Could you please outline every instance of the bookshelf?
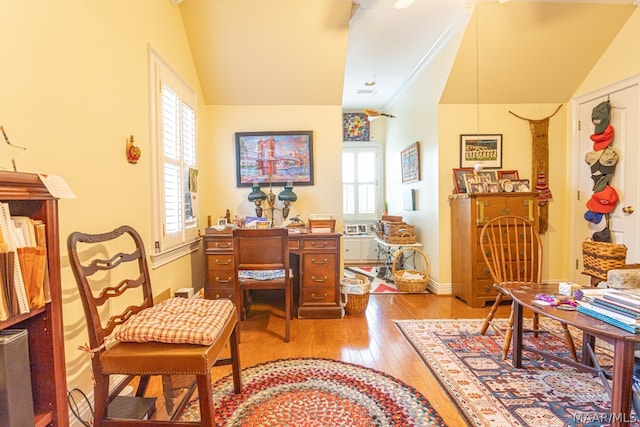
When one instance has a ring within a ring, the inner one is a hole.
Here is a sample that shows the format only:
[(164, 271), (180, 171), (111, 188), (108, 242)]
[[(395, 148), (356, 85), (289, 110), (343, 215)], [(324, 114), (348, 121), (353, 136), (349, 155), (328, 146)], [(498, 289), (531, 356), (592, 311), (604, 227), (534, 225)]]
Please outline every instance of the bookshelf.
[(68, 427), (69, 423), (66, 396), (67, 391), (64, 352), (64, 342), (62, 312), (62, 301), (60, 267), (60, 253), (57, 199), (53, 197), (42, 183), (37, 174), (0, 171), (0, 201), (9, 204), (12, 215), (25, 216), (43, 221), (46, 225), (47, 257), (51, 295), (51, 300), (41, 308), (33, 309), (27, 313), (14, 316), (0, 322), (0, 330), (9, 329), (27, 329), (33, 400), (35, 417), (33, 426), (40, 427), (49, 426)]

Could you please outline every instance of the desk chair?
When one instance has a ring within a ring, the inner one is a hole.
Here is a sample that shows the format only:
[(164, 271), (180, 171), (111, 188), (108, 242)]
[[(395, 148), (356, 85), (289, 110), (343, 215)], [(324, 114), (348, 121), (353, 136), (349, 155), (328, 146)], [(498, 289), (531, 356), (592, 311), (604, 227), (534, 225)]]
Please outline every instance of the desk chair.
[[(231, 300), (213, 300), (173, 298), (154, 305), (151, 283), (142, 239), (134, 229), (128, 226), (122, 226), (112, 231), (101, 234), (70, 233), (67, 241), (70, 264), (77, 282), (87, 322), (90, 348), (86, 349), (91, 354), (94, 383), (94, 426), (124, 427), (133, 425), (132, 420), (108, 418), (108, 405), (134, 377), (140, 377), (135, 396), (143, 396), (151, 375), (175, 376), (189, 375), (197, 377), (176, 407), (167, 425), (186, 426), (212, 426), (213, 401), (210, 369), (215, 365), (231, 364), (235, 394), (241, 392), (241, 383), (237, 331), (237, 311)], [(176, 421), (197, 386), (201, 417), (201, 422), (197, 423)], [(109, 391), (110, 375), (124, 375), (127, 379), (113, 391)], [(145, 316), (151, 320), (153, 327), (143, 323), (144, 331), (129, 326)], [(231, 359), (218, 359), (227, 343), (230, 347)], [(157, 426), (161, 423), (157, 419), (144, 422), (137, 420), (135, 425)], [(177, 303), (181, 309), (175, 313), (159, 310)], [(130, 330), (134, 338), (125, 340), (117, 336), (125, 330)], [(186, 313), (194, 313), (207, 308), (206, 316), (199, 314), (184, 317)], [(185, 325), (174, 328), (171, 335), (168, 327), (154, 325)], [(154, 332), (165, 337), (149, 337)], [(196, 337), (198, 344), (191, 343)]]
[[(502, 290), (498, 294), (494, 303), (486, 317), (480, 332), (483, 336), (491, 323), (494, 315), (504, 296), (509, 292), (510, 288), (517, 287), (527, 283), (540, 283), (542, 279), (542, 271), (543, 249), (541, 239), (536, 227), (530, 222), (519, 216), (505, 215), (494, 218), (486, 223), (480, 232), (480, 242), (484, 259), (489, 269), (495, 284), (499, 284)], [(494, 327), (498, 333), (504, 334), (504, 341), (502, 359), (506, 359), (511, 343), (513, 328), (514, 314), (513, 304), (505, 332)], [(577, 361), (575, 347), (570, 333), (566, 324), (561, 323), (566, 341), (573, 358)], [(539, 323), (537, 313), (534, 313), (532, 332), (537, 336)]]
[(241, 320), (246, 319), (245, 295), (248, 290), (255, 290), (280, 289), (284, 290), (285, 304), (285, 330), (284, 341), (289, 343), (290, 335), (290, 322), (292, 310), (292, 282), (290, 276), (288, 243), (289, 239), (288, 230), (284, 228), (275, 228), (271, 229), (233, 229), (234, 262), (236, 279), (236, 305), (241, 313)]

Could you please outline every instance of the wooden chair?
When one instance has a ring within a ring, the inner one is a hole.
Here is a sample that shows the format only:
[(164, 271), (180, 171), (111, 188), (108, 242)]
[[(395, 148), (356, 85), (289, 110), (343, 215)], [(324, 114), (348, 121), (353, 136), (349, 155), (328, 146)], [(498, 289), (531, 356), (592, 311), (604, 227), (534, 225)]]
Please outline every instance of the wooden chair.
[[(133, 426), (134, 420), (108, 418), (108, 405), (133, 378), (139, 377), (136, 396), (144, 396), (151, 375), (161, 375), (165, 376), (184, 375), (195, 376), (196, 381), (191, 383), (182, 400), (177, 404), (170, 421), (151, 420), (144, 422), (136, 420), (135, 425), (213, 426), (212, 413), (213, 403), (210, 368), (215, 365), (232, 364), (234, 392), (241, 393), (241, 383), (237, 331), (237, 309), (227, 300), (174, 299), (166, 302), (205, 305), (213, 307), (225, 306), (224, 314), (213, 311), (211, 316), (216, 317), (220, 327), (209, 346), (186, 343), (176, 344), (161, 342), (129, 342), (117, 341), (113, 338), (134, 315), (152, 313), (161, 306), (154, 306), (152, 288), (142, 239), (134, 229), (128, 226), (122, 226), (112, 231), (101, 234), (70, 233), (67, 241), (70, 263), (79, 289), (87, 323), (90, 347), (86, 350), (91, 354), (94, 383), (94, 426)], [(197, 386), (201, 417), (201, 423), (176, 421)], [(113, 391), (109, 392), (109, 380), (111, 375), (126, 376), (126, 380)], [(228, 342), (230, 349), (230, 359), (218, 359)]]
[[(484, 336), (491, 323), (497, 309), (506, 293), (510, 288), (520, 286), (527, 283), (540, 283), (542, 279), (542, 271), (543, 249), (541, 239), (535, 225), (521, 217), (512, 215), (504, 215), (492, 219), (485, 224), (480, 233), (480, 242), (484, 259), (496, 284), (500, 284), (503, 292), (499, 292), (494, 303), (486, 317), (480, 332)], [(506, 359), (511, 343), (513, 328), (514, 314), (512, 306), (507, 328), (504, 332), (497, 328), (495, 329), (504, 336), (504, 341), (502, 359)], [(561, 323), (566, 341), (573, 358), (577, 361), (575, 347), (570, 333), (566, 324)], [(534, 313), (532, 330), (533, 334), (538, 334), (538, 315)]]
[(292, 285), (289, 263), (288, 230), (284, 228), (275, 228), (271, 229), (233, 229), (234, 262), (236, 279), (236, 305), (241, 312), (241, 320), (246, 319), (245, 297), (248, 290), (263, 290), (280, 289), (284, 290), (285, 322), (284, 342), (290, 342), (290, 322), (292, 310)]

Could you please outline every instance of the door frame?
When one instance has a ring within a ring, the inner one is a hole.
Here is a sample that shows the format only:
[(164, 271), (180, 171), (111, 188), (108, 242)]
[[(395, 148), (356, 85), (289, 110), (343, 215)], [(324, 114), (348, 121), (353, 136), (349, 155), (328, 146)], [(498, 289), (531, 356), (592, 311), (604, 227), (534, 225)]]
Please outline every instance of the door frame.
[[(579, 120), (579, 106), (584, 103), (596, 99), (605, 97), (611, 93), (618, 92), (633, 86), (640, 86), (640, 74), (639, 74), (602, 87), (573, 98), (571, 102), (571, 115), (570, 119), (571, 139), (569, 148), (570, 170), (569, 194), (573, 194), (570, 200), (570, 220), (566, 222), (570, 227), (569, 237), (570, 259), (569, 272), (570, 280), (575, 283), (589, 283), (588, 278), (582, 274), (579, 267), (582, 256), (582, 237), (578, 235), (578, 228), (571, 219), (582, 219), (586, 194), (579, 201), (577, 192), (579, 183), (579, 168), (584, 166), (584, 159), (579, 158), (579, 149), (580, 145), (578, 124)], [(640, 133), (640, 117), (637, 124)], [(640, 106), (640, 91), (639, 89), (638, 102)]]

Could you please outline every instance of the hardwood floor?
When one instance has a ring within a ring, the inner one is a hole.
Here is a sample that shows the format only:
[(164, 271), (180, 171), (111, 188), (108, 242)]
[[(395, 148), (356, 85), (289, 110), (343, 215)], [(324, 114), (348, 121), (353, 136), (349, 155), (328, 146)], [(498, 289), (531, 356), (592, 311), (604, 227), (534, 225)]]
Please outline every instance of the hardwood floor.
[[(284, 324), (283, 310), (271, 306), (271, 296), (262, 292), (262, 297), (256, 296), (246, 321), (241, 323), (242, 331), (240, 350), (242, 368), (277, 359), (303, 357), (319, 357), (335, 359), (362, 365), (385, 372), (403, 381), (421, 392), (450, 426), (467, 425), (466, 421), (430, 371), (396, 327), (392, 320), (411, 319), (465, 318), (483, 318), (490, 307), (473, 309), (454, 297), (423, 294), (370, 295), (366, 316), (346, 316), (341, 319), (293, 319), (291, 323), (291, 342), (283, 343)], [(215, 367), (212, 372), (215, 379), (230, 373), (230, 367)], [(498, 308), (496, 317), (508, 317), (510, 304), (504, 304)]]

